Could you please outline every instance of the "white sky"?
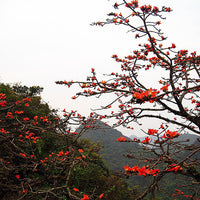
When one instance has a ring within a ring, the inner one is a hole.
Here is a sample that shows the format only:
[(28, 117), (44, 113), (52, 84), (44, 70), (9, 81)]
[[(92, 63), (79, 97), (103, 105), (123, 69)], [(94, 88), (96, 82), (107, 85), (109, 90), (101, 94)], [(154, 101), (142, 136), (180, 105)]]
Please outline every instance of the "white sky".
[[(114, 71), (119, 71), (120, 65), (114, 62), (110, 57), (114, 54), (118, 54), (122, 56), (130, 53), (136, 46), (139, 40), (134, 41), (134, 35), (128, 34), (118, 26), (112, 26), (98, 27), (90, 26), (90, 23), (103, 20), (107, 18), (106, 14), (114, 10), (112, 6), (116, 1), (111, 0), (75, 0), (0, 0), (0, 82), (9, 83), (21, 82), (21, 84), (29, 86), (34, 85), (38, 85), (44, 87), (43, 98), (47, 102), (54, 108), (65, 108), (68, 110), (75, 109), (80, 111), (80, 113), (89, 113), (89, 107), (96, 107), (97, 102), (89, 99), (81, 98), (78, 102), (71, 99), (75, 92), (75, 89), (68, 89), (63, 86), (56, 85), (54, 82), (58, 80), (85, 80), (87, 75), (90, 75), (91, 68), (94, 67), (98, 74), (108, 73)], [(154, 3), (154, 5), (166, 5), (172, 7), (173, 11), (167, 15), (167, 20), (163, 21), (163, 26), (165, 34), (169, 39), (170, 43), (175, 43), (179, 49), (184, 49), (195, 50), (199, 52), (200, 38), (200, 28), (199, 24), (200, 20), (199, 14), (200, 6), (200, 0), (139, 0), (141, 6), (145, 1), (148, 4)]]

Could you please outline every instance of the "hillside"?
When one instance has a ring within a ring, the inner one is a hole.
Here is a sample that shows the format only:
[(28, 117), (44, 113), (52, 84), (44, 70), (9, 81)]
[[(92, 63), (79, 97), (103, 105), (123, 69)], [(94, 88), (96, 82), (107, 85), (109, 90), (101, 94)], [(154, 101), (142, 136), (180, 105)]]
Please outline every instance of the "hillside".
[[(101, 154), (103, 155), (107, 165), (109, 166), (110, 170), (119, 173), (124, 171), (122, 167), (127, 165), (131, 166), (138, 165), (143, 165), (137, 160), (128, 158), (122, 155), (131, 152), (135, 152), (134, 155), (141, 154), (142, 146), (137, 143), (129, 142), (118, 142), (116, 138), (123, 137), (130, 141), (130, 138), (125, 136), (120, 132), (118, 130), (114, 129), (109, 126), (105, 126), (103, 122), (99, 121), (98, 122), (95, 129), (88, 129), (82, 137), (90, 140), (94, 142), (100, 141), (103, 145), (103, 149), (101, 150)], [(159, 184), (162, 189), (162, 193), (157, 193), (158, 197), (165, 199), (169, 199), (171, 198), (167, 195), (174, 192), (174, 188), (182, 182), (177, 178), (180, 177), (175, 174), (171, 174), (173, 175), (166, 176)], [(129, 185), (140, 188), (146, 187), (151, 181), (151, 177), (135, 176), (129, 179), (126, 179)], [(197, 140), (197, 135), (185, 134), (176, 139), (182, 141), (186, 141), (186, 138), (190, 140), (186, 143), (192, 146)], [(183, 155), (188, 153), (184, 152), (180, 155), (185, 156)]]
[[(85, 138), (88, 139), (93, 142), (101, 142), (103, 146), (102, 150), (99, 152), (102, 154), (107, 166), (108, 166), (111, 171), (116, 173), (120, 173), (124, 172), (124, 166), (129, 165), (129, 166), (140, 165), (139, 161), (134, 159), (127, 158), (127, 157), (123, 155), (129, 153), (133, 152), (137, 152), (139, 153), (135, 153), (135, 155), (140, 153), (141, 147), (138, 143), (130, 142), (119, 142), (118, 143), (117, 138), (121, 137), (125, 137), (128, 141), (130, 138), (125, 136), (119, 131), (109, 126), (105, 126), (103, 122), (99, 121), (98, 121), (95, 129), (88, 129), (81, 138)], [(146, 177), (140, 176), (135, 176), (134, 178), (126, 179), (127, 181), (131, 186), (136, 185), (142, 184), (144, 187), (150, 181), (144, 178)]]
[(129, 142), (119, 142), (118, 143), (117, 138), (121, 137), (125, 137), (128, 141), (129, 140), (131, 139), (127, 137), (117, 130), (112, 128), (109, 126), (105, 126), (103, 122), (99, 121), (98, 121), (95, 129), (88, 129), (84, 134), (82, 137), (91, 140), (92, 142), (96, 142), (100, 141), (103, 145), (103, 149), (101, 151), (101, 155), (102, 153), (107, 164), (110, 168), (111, 170), (118, 171), (123, 170), (123, 166), (128, 165), (126, 164), (134, 165), (134, 161), (127, 158), (128, 157), (126, 157), (122, 155), (132, 151), (136, 151), (141, 148), (137, 143)]

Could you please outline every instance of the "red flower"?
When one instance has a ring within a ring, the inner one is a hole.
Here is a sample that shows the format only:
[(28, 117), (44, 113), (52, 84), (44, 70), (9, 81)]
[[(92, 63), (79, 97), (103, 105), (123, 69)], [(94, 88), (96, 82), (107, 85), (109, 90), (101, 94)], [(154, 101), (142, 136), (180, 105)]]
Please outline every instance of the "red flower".
[(34, 116), (34, 120), (37, 121), (38, 117), (39, 116)]
[(65, 152), (65, 156), (66, 156), (70, 153), (69, 152), (70, 151)]
[(11, 118), (13, 118), (12, 112), (7, 112), (7, 115), (4, 117), (9, 118), (13, 119)]
[(118, 3), (115, 3), (114, 6), (115, 9), (117, 9), (119, 5)]
[(171, 47), (172, 48), (176, 48), (176, 45), (173, 43)]
[(20, 153), (18, 154), (24, 157), (26, 157), (26, 155), (22, 153)]
[(99, 194), (99, 199), (101, 199), (104, 195), (104, 194), (103, 192), (100, 196)]
[(128, 23), (129, 21), (129, 19), (125, 19), (125, 22)]
[(144, 139), (146, 140), (141, 141), (141, 143), (149, 143), (150, 139), (151, 140), (148, 136)]
[(27, 97), (28, 98), (25, 98), (21, 101), (25, 101), (30, 102), (31, 100), (31, 99)]
[(146, 175), (146, 169), (144, 165), (142, 168), (139, 168), (137, 169), (139, 173), (138, 175)]
[(20, 179), (20, 175), (16, 175), (16, 178), (19, 179)]
[(164, 129), (164, 127), (162, 123), (160, 127), (162, 129)]
[(75, 188), (73, 188), (74, 191), (79, 192), (79, 189)]
[(20, 114), (24, 113), (24, 111), (15, 111), (15, 114)]
[(83, 153), (83, 150), (82, 149), (78, 149), (79, 152), (82, 153)]
[(6, 99), (6, 95), (4, 93), (0, 93), (0, 99)]
[(168, 138), (172, 138), (180, 136), (180, 135), (178, 132), (174, 131), (174, 132), (168, 130), (167, 129), (166, 134)]
[(158, 130), (150, 129), (148, 131), (149, 136), (150, 135), (155, 135), (153, 134), (158, 133)]
[(27, 117), (22, 119), (24, 120), (22, 121), (28, 121), (30, 119)]
[(63, 155), (63, 151), (60, 151), (58, 155), (59, 157)]
[(0, 106), (4, 107), (6, 105), (7, 101), (5, 100), (0, 102)]
[(168, 88), (169, 84), (167, 83), (166, 85), (161, 88), (161, 90), (165, 91), (164, 92), (168, 91)]
[(89, 197), (88, 196), (84, 194), (83, 198), (80, 199), (82, 200), (89, 200)]
[(126, 172), (128, 172), (132, 171), (132, 168), (127, 165), (128, 166), (124, 166), (125, 173)]
[(124, 137), (120, 137), (116, 139), (118, 140), (116, 141), (125, 142), (126, 140), (126, 138)]

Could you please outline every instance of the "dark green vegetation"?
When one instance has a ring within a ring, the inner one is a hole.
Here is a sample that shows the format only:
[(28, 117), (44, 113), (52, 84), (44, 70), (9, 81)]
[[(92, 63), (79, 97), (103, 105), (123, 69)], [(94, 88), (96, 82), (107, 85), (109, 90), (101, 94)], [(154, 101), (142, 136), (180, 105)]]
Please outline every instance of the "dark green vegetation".
[[(71, 127), (70, 122), (74, 120), (79, 123), (84, 122), (73, 113), (65, 113), (63, 118), (59, 118), (55, 110), (50, 109), (49, 105), (42, 102), (40, 95), (42, 88), (38, 87), (29, 87), (17, 85), (13, 86), (0, 84), (0, 199), (6, 200), (19, 199), (68, 199), (66, 200), (81, 199), (85, 193), (92, 199), (99, 199), (99, 195), (104, 194), (102, 198), (110, 200), (126, 200), (133, 199), (136, 191), (130, 189), (127, 184), (119, 175), (111, 173), (99, 153), (101, 145), (85, 140), (78, 141), (79, 133), (70, 132)], [(74, 189), (75, 187), (79, 192)]]

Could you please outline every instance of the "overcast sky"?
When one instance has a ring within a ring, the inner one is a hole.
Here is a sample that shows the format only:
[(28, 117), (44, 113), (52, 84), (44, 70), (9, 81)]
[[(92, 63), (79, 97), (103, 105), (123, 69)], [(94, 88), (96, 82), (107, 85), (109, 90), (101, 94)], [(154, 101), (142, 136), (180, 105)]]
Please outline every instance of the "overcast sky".
[[(78, 104), (71, 99), (75, 91), (55, 84), (56, 80), (85, 80), (87, 75), (89, 75), (92, 67), (100, 74), (115, 71), (119, 71), (120, 66), (111, 59), (112, 54), (126, 55), (131, 52), (139, 41), (134, 41), (134, 35), (128, 34), (118, 26), (94, 27), (89, 24), (95, 21), (100, 21), (106, 19), (106, 14), (113, 10), (112, 5), (116, 2), (112, 0), (70, 0), (0, 0), (0, 81), (6, 83), (13, 83), (20, 82), (24, 85), (38, 85), (44, 87), (44, 91), (42, 95), (45, 101), (49, 103), (52, 107), (70, 110), (73, 109), (80, 110), (80, 113), (89, 113), (89, 107), (96, 107), (96, 102), (85, 99), (80, 99)], [(163, 24), (163, 28), (171, 43), (175, 43), (179, 49), (187, 49), (199, 52), (200, 36), (199, 16), (200, 4), (200, 0), (147, 0), (139, 0), (141, 6), (144, 2), (153, 3), (156, 5), (166, 5), (172, 7), (173, 12), (167, 15), (167, 19)]]

